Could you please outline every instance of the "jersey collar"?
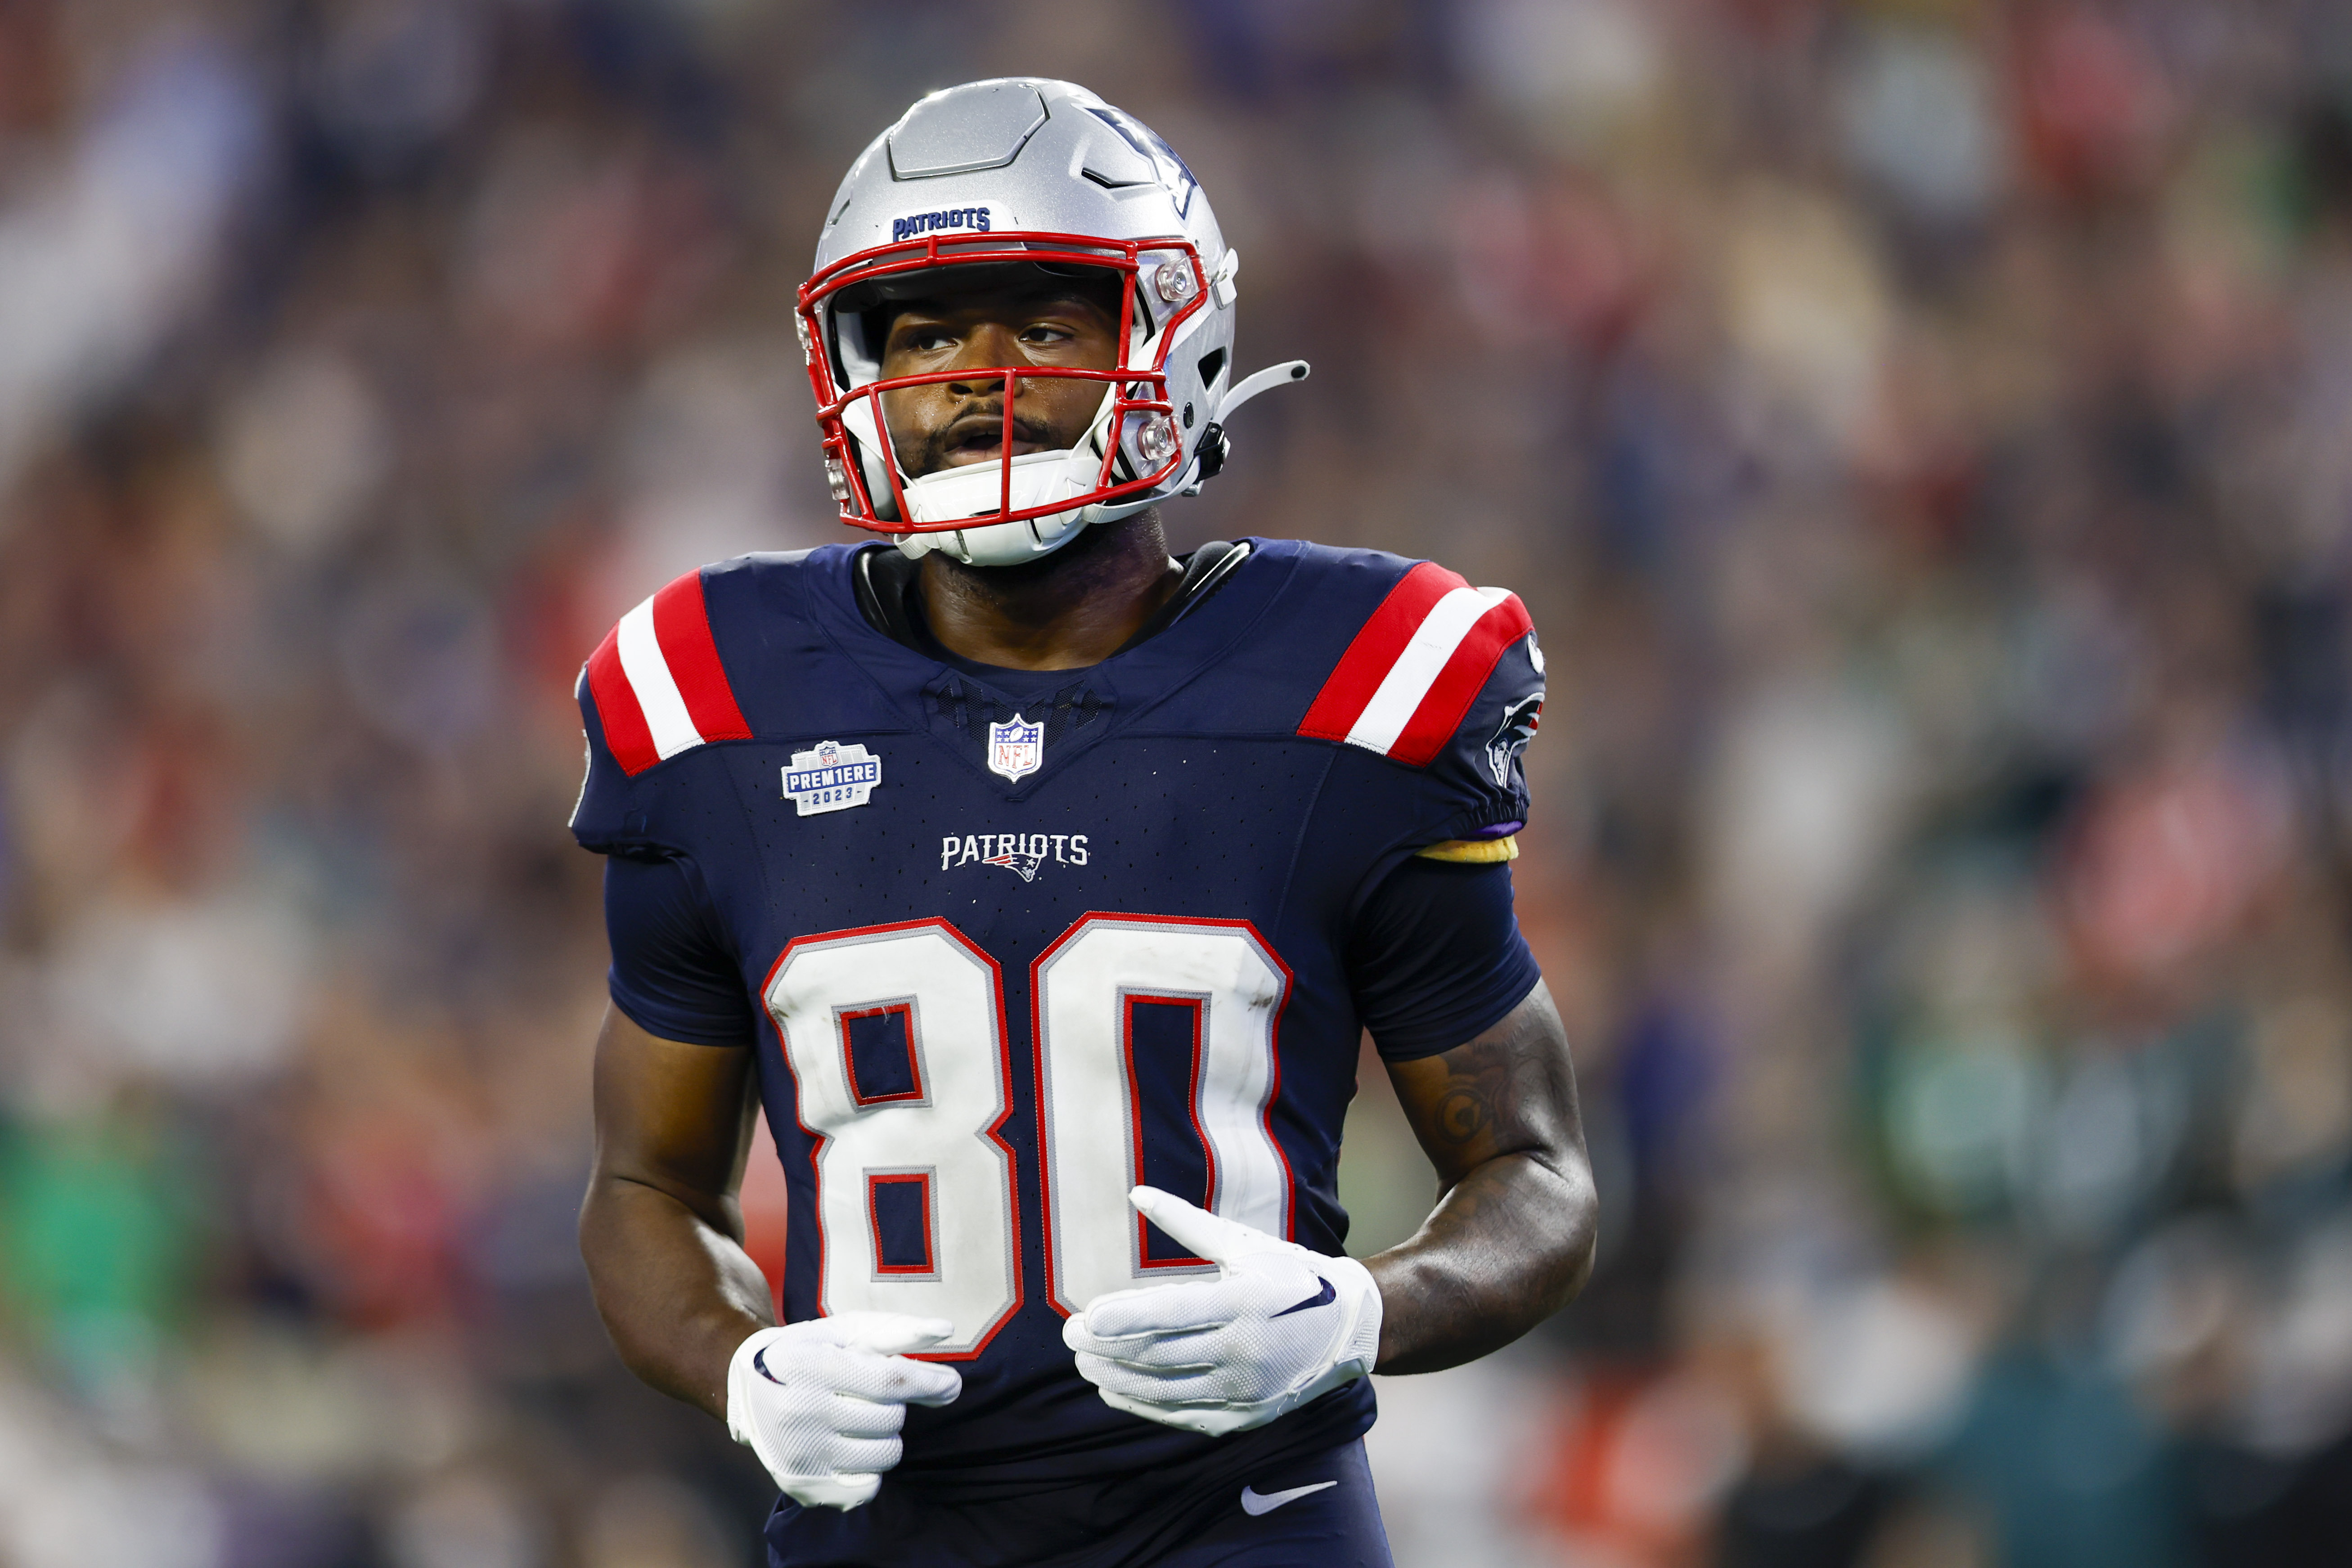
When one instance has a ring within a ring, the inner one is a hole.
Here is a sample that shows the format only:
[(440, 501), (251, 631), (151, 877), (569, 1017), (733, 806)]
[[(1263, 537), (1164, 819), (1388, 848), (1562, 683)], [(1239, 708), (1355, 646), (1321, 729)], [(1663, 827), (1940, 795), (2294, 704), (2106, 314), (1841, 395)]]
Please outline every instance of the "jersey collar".
[(912, 563), (887, 545), (821, 548), (806, 582), (811, 616), (916, 730), (927, 732), (1013, 799), (1022, 798), (1065, 771), (1060, 765), (1148, 710), (1221, 658), (1259, 618), (1290, 573), (1286, 541), (1245, 540), (1202, 547), (1181, 559), (1187, 573), (1176, 594), (1123, 647), (1099, 663), (1062, 672), (1063, 683), (1044, 695), (1049, 763), (1041, 772), (1011, 784), (985, 770), (982, 744), (988, 724), (1010, 720), (1017, 711), (1037, 722), (1040, 700), (1003, 690), (988, 680), (989, 667), (947, 662), (929, 650), (911, 598)]

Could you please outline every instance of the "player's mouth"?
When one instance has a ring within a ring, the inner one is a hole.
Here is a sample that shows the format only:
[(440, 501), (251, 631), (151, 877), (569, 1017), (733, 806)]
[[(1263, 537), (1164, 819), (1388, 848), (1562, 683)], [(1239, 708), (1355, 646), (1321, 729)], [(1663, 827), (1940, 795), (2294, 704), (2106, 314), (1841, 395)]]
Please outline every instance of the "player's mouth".
[[(1003, 455), (1003, 423), (1001, 412), (971, 416), (954, 421), (941, 434), (934, 449), (944, 466), (962, 466), (999, 460)], [(1015, 457), (1049, 449), (1050, 433), (1037, 426), (1033, 421), (1015, 417), (1012, 454)]]

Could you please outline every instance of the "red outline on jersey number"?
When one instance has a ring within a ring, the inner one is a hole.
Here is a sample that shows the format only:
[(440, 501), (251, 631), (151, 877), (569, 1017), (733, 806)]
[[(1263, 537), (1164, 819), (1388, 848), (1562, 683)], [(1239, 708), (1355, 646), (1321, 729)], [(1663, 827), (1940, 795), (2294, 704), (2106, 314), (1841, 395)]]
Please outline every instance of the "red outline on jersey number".
[(1296, 1178), (1286, 1154), (1271, 1125), (1271, 1110), (1280, 1093), (1283, 1016), (1296, 989), (1295, 973), (1250, 920), (1165, 916), (1091, 910), (1082, 915), (1034, 959), (1030, 967), (1030, 998), (1032, 1016), (1033, 1091), (1039, 1131), (1039, 1193), (1046, 1304), (1066, 1319), (1073, 1312), (1061, 1302), (1061, 1281), (1056, 1278), (1052, 1193), (1044, 1084), (1042, 999), (1039, 979), (1044, 965), (1063, 947), (1097, 922), (1177, 928), (1241, 930), (1283, 976), (1283, 994), (1269, 1023), (1270, 1071), (1265, 1097), (1259, 1108), (1259, 1122), (1283, 1172), (1284, 1239), (1295, 1241), (1297, 1213)]
[(758, 996), (777, 1037), (778, 1059), (793, 1087), (793, 1121), (809, 1142), (813, 1211), (817, 1235), (816, 1300), (818, 1317), (830, 1316), (825, 1300), (825, 1253), (827, 1246), (822, 1196), (824, 1181), (819, 1163), (828, 1140), (799, 1119), (800, 1085), (769, 995), (778, 972), (797, 949), (857, 938), (929, 929), (937, 930), (986, 964), (993, 1006), (1003, 1108), (996, 1121), (981, 1131), (1004, 1153), (1013, 1300), (967, 1351), (908, 1352), (917, 1360), (970, 1361), (982, 1354), (1001, 1330), (1016, 1317), (1025, 1301), (1025, 1281), (1021, 1246), (1018, 1154), (1001, 1134), (1013, 1110), (1008, 1016), (1004, 1005), (1002, 965), (943, 916), (918, 920), (797, 936), (784, 946), (764, 976)]

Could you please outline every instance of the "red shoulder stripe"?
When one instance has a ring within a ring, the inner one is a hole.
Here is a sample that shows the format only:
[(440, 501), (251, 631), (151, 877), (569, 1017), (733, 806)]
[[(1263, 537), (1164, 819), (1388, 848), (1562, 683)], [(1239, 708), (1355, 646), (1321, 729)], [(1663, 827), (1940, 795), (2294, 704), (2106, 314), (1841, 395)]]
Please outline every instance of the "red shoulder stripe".
[(600, 643), (587, 663), (588, 684), (608, 749), (625, 774), (634, 775), (652, 766), (660, 760), (646, 718), (622, 665), (618, 648), (619, 629), (616, 625)]
[(1439, 754), (1487, 681), (1506, 650), (1533, 631), (1530, 616), (1516, 594), (1508, 594), (1480, 618), (1454, 650), (1389, 751), (1390, 757), (1414, 766), (1426, 766)]
[(1398, 582), (1358, 633), (1310, 706), (1297, 732), (1303, 736), (1343, 742), (1427, 615), (1446, 594), (1468, 585), (1463, 577), (1432, 562), (1416, 564)]
[(660, 590), (653, 599), (654, 626), (660, 650), (697, 732), (704, 742), (751, 738), (751, 732), (734, 699), (710, 629), (700, 572), (687, 573)]

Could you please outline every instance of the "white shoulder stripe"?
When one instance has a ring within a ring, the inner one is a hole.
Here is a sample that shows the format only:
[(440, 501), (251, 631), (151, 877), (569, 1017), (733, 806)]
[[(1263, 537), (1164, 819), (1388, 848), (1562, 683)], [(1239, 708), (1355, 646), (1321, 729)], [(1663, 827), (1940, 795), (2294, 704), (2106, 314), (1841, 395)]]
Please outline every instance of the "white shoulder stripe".
[(658, 756), (663, 760), (702, 742), (660, 648), (654, 622), (654, 600), (650, 596), (622, 616), (617, 628), (617, 651), (624, 672), (639, 704)]
[(1387, 755), (1462, 642), (1488, 611), (1509, 596), (1506, 589), (1464, 587), (1450, 591), (1434, 605), (1414, 632), (1345, 738), (1348, 742)]

